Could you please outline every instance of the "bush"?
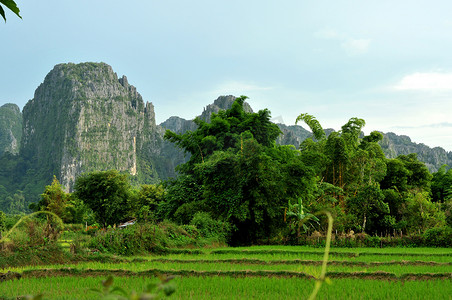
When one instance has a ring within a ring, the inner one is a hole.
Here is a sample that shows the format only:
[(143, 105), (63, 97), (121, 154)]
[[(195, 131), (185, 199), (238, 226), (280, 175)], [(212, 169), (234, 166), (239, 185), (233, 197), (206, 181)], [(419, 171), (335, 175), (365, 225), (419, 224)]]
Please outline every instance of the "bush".
[(448, 226), (442, 226), (444, 227), (439, 227), (433, 228), (426, 230), (424, 234), (423, 235), (425, 241), (425, 245), (427, 246), (440, 247), (452, 247), (452, 228)]
[(158, 225), (163, 231), (168, 240), (167, 239), (168, 246), (176, 247), (189, 245), (195, 243), (195, 238), (188, 233), (185, 229), (184, 225), (180, 226), (167, 220), (165, 220)]
[(381, 238), (377, 236), (373, 236), (367, 235), (366, 236), (364, 240), (364, 245), (367, 247), (371, 247), (378, 248), (382, 246), (381, 242)]
[(401, 240), (402, 246), (407, 247), (421, 247), (425, 245), (425, 240), (423, 236), (424, 235), (414, 234), (410, 234), (412, 235), (407, 235), (402, 237)]
[(56, 243), (60, 234), (61, 227), (56, 224), (49, 222), (45, 222), (41, 220), (37, 219), (26, 219), (23, 223), (18, 226), (9, 236), (9, 241), (5, 243), (5, 248), (14, 251), (22, 251), (28, 248), (37, 248), (45, 246)]
[(150, 224), (137, 224), (121, 229), (113, 229), (111, 228), (106, 230), (98, 231), (88, 244), (88, 247), (96, 249), (102, 252), (106, 252), (123, 255), (132, 255), (145, 254), (151, 252), (157, 252), (162, 248), (167, 247), (168, 245), (165, 235), (161, 228), (156, 225)]
[(231, 229), (230, 225), (228, 223), (212, 219), (208, 213), (204, 212), (199, 212), (195, 214), (190, 222), (190, 225), (194, 225), (198, 230), (201, 236), (208, 239), (213, 239), (219, 242), (226, 242), (229, 236)]
[(106, 230), (99, 230), (88, 244), (88, 248), (96, 249), (102, 252), (106, 252), (114, 254), (125, 255), (137, 255), (151, 253), (163, 253), (167, 252), (167, 248), (201, 246), (212, 244), (212, 240), (207, 239), (202, 237), (195, 225), (185, 225), (179, 226), (169, 221), (165, 221), (158, 224), (146, 223), (140, 223), (121, 229), (115, 229), (111, 228)]
[(6, 214), (4, 222), (5, 228), (6, 231), (11, 229), (20, 219), (24, 215), (10, 215)]

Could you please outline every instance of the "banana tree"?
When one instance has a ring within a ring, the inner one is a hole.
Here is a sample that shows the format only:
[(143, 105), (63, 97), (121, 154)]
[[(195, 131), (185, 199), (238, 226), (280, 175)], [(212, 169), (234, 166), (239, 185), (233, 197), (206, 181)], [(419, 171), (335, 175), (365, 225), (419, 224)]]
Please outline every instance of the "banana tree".
[(309, 227), (315, 228), (314, 224), (320, 225), (319, 220), (315, 215), (308, 212), (306, 208), (303, 206), (301, 198), (298, 198), (298, 203), (292, 204), (288, 200), (288, 208), (285, 209), (284, 219), (289, 222), (289, 227), (293, 232), (297, 231), (297, 238), (300, 238), (301, 234), (301, 228), (304, 232), (308, 231)]

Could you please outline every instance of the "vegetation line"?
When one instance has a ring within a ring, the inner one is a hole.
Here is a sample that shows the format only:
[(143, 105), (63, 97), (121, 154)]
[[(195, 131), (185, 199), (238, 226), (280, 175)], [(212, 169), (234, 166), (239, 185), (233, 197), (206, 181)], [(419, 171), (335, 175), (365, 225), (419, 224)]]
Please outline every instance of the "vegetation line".
[[(247, 250), (225, 249), (221, 250), (215, 250), (209, 253), (212, 254), (246, 254), (244, 255), (253, 254), (290, 254), (297, 255), (301, 254), (312, 255), (324, 255), (324, 252), (316, 251), (306, 251), (282, 250), (278, 249), (268, 250)], [(335, 256), (359, 257), (360, 256), (424, 256), (441, 257), (445, 257), (452, 256), (452, 252), (450, 253), (400, 253), (390, 252), (386, 253), (370, 252), (344, 252), (330, 251), (329, 254)]]
[[(212, 263), (242, 264), (273, 265), (322, 265), (323, 261), (294, 259), (295, 260), (271, 260), (249, 259), (245, 258), (235, 259), (217, 259), (213, 260), (205, 259), (176, 259), (158, 258), (149, 260), (149, 262), (176, 263), (190, 263), (205, 264)], [(452, 265), (452, 262), (417, 261), (407, 261), (403, 260), (399, 261), (377, 262), (379, 261), (371, 262), (349, 261), (333, 261), (329, 260), (327, 264), (331, 265), (360, 266), (367, 267), (378, 266), (393, 265), (416, 266), (443, 266)], [(119, 263), (123, 261), (116, 261)]]
[[(256, 271), (247, 270), (241, 271), (206, 271), (184, 270), (173, 270), (151, 269), (136, 272), (128, 270), (119, 269), (115, 270), (101, 269), (97, 270), (91, 269), (82, 270), (69, 268), (62, 268), (60, 269), (38, 269), (24, 270), (22, 274), (22, 278), (30, 278), (70, 276), (79, 277), (111, 276), (126, 277), (158, 276), (163, 274), (177, 276), (184, 276), (197, 277), (201, 276), (210, 277), (220, 276), (229, 277), (273, 277), (290, 278), (295, 277), (309, 279), (317, 279), (313, 276), (304, 272), (284, 271), (264, 271), (266, 270)], [(346, 278), (378, 280), (422, 280), (445, 279), (452, 279), (452, 273), (408, 273), (398, 276), (394, 273), (378, 271), (376, 272), (329, 272), (325, 274), (330, 278)]]

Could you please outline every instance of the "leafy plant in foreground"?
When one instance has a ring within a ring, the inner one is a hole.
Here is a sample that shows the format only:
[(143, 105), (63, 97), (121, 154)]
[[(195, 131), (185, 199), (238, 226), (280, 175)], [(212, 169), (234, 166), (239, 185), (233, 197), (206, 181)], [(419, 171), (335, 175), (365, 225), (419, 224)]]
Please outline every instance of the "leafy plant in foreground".
[[(2, 4), (4, 5), (14, 13), (20, 18), (22, 18), (19, 13), (20, 11), (16, 3), (12, 0), (0, 0), (0, 4)], [(4, 9), (3, 9), (2, 5), (0, 5), (0, 14), (6, 22), (6, 18)]]

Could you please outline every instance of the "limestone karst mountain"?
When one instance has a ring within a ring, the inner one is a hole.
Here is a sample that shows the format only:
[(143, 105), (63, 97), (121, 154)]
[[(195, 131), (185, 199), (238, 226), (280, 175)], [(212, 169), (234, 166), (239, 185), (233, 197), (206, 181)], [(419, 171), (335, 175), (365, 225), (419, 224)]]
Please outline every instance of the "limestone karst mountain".
[(80, 64), (57, 64), (37, 89), (33, 98), (23, 108), (23, 133), (20, 153), (27, 161), (31, 161), (33, 166), (48, 176), (56, 175), (64, 186), (71, 189), (77, 175), (83, 172), (98, 170), (115, 169), (128, 172), (144, 181), (155, 182), (159, 180), (155, 158), (160, 156), (162, 133), (155, 123), (155, 115), (152, 103), (145, 103), (135, 87), (129, 84), (125, 76), (118, 78), (109, 65), (102, 63), (84, 63)]

